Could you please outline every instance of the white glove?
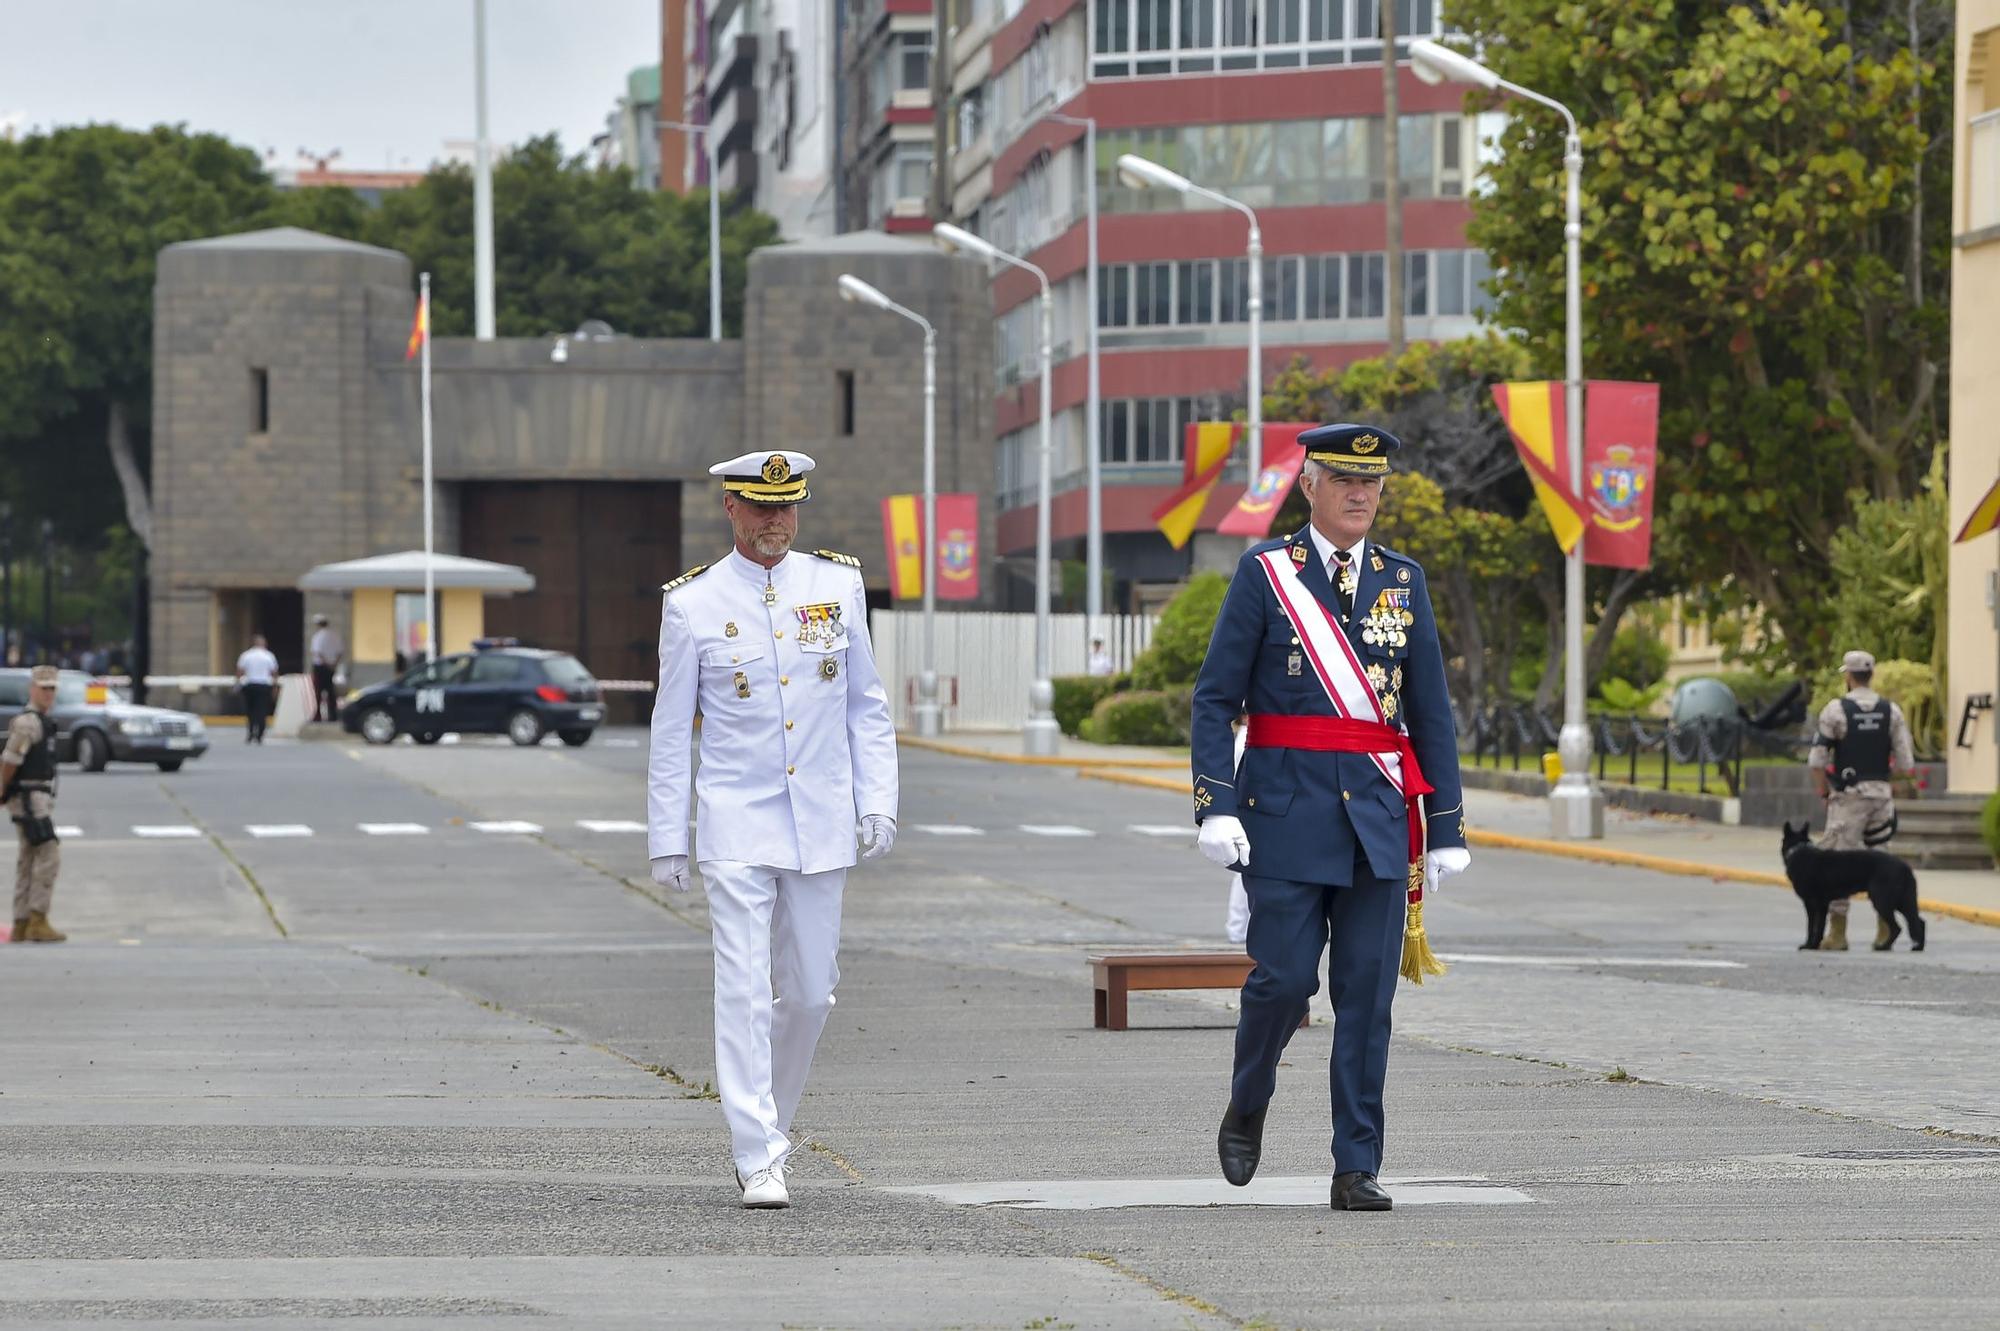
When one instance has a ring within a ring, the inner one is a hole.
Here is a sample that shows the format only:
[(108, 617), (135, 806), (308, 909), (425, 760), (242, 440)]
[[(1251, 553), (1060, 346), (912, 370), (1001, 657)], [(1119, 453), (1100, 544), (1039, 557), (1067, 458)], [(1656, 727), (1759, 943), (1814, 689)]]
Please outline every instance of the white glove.
[(896, 839), (896, 825), (894, 819), (882, 814), (869, 814), (863, 816), (859, 833), (863, 861), (877, 860), (888, 854)]
[(1462, 847), (1452, 847), (1427, 852), (1425, 858), (1426, 896), (1436, 895), (1444, 878), (1464, 871), (1470, 864), (1469, 850)]
[(650, 860), (653, 880), (660, 886), (669, 887), (678, 892), (688, 892), (691, 888), (688, 864), (688, 856), (684, 855), (668, 855)]
[(1205, 857), (1221, 867), (1248, 866), (1250, 859), (1250, 846), (1245, 829), (1239, 819), (1230, 815), (1211, 815), (1200, 823), (1198, 837), (1199, 848)]

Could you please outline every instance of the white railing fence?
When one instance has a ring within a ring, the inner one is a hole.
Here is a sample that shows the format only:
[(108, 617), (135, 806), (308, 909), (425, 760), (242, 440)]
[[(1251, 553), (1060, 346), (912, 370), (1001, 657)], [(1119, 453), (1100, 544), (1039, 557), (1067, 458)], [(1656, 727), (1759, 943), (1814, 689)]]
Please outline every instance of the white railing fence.
[[(1001, 730), (1019, 728), (1027, 717), (1029, 688), (1034, 678), (1034, 615), (982, 612), (940, 612), (936, 614), (936, 657), (944, 730)], [(923, 615), (918, 610), (877, 611), (870, 620), (876, 656), (898, 727), (910, 727), (922, 654)], [(1054, 676), (1086, 674), (1091, 630), (1084, 614), (1051, 615), (1051, 671)], [(1156, 616), (1107, 615), (1100, 618), (1098, 636), (1103, 636), (1117, 672), (1125, 673), (1151, 640)]]

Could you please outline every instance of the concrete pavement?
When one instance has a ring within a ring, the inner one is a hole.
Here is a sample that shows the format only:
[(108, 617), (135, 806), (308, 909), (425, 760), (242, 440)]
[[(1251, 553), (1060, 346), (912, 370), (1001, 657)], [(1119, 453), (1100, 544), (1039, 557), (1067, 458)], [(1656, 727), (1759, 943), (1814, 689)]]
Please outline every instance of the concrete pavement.
[[(1325, 1019), (1293, 1041), (1272, 1113), (1265, 1176), (1292, 1190), (1205, 1207), (1233, 1024), (1232, 993), (1139, 994), (1128, 1033), (1092, 1031), (1085, 954), (1098, 949), (1220, 945), (1225, 882), (1195, 851), (1183, 795), (906, 749), (898, 850), (850, 881), (840, 997), (804, 1107), (796, 1208), (769, 1216), (736, 1209), (712, 1082), (706, 920), (700, 895), (662, 897), (645, 876), (643, 835), (615, 829), (642, 817), (640, 745), (518, 751), (470, 744), (429, 749), (318, 744), (219, 751), (182, 772), (70, 777), (61, 821), (78, 825), (56, 914), (77, 942), (0, 950), (0, 1189), (0, 1321), (316, 1327), (366, 1317), (402, 1327), (533, 1317), (582, 1325), (1083, 1327), (1985, 1325), (2000, 1289), (1975, 1255), (1999, 1236), (2000, 1080), (1987, 1069), (2000, 1007), (2000, 933), (1940, 920), (1926, 954), (1800, 954), (1797, 902), (1723, 882), (1487, 849), (1427, 919), (1452, 973), (1399, 996), (1386, 1174), (1453, 1192), (1384, 1216), (1336, 1216), (1314, 1201), (1327, 1167)], [(1113, 1209), (1047, 1209), (1049, 1194), (1118, 1199)], [(129, 830), (179, 820), (197, 836), (149, 841)]]

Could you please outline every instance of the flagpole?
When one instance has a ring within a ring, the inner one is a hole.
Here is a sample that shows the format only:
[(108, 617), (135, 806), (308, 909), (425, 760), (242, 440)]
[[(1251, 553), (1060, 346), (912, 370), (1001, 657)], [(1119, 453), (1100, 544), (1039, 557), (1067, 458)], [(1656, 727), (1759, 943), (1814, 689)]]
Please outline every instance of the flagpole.
[(421, 325), (422, 474), (424, 541), (424, 603), (426, 663), (435, 663), (437, 639), (433, 558), (434, 548), (433, 493), (433, 442), (431, 356), (431, 333), (428, 315), (430, 296), (430, 273), (420, 274), (419, 318)]

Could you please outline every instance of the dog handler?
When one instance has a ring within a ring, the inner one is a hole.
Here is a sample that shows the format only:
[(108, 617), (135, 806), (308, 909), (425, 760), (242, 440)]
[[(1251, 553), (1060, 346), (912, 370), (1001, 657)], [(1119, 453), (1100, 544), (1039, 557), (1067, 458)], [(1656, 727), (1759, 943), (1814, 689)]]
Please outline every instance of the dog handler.
[[(1845, 695), (1828, 703), (1819, 716), (1817, 737), (1807, 759), (1816, 793), (1826, 805), (1825, 831), (1819, 846), (1831, 850), (1862, 850), (1871, 831), (1882, 841), (1896, 814), (1890, 778), (1895, 772), (1913, 772), (1915, 764), (1911, 735), (1900, 706), (1871, 689), (1875, 660), (1867, 651), (1847, 651), (1842, 664), (1847, 689)], [(1827, 933), (1820, 946), (1822, 950), (1847, 950), (1848, 899), (1842, 896), (1831, 903)], [(1878, 943), (1886, 933), (1886, 926), (1878, 925)]]
[[(654, 881), (678, 891), (690, 890), (688, 812), (691, 792), (697, 805), (696, 856), (712, 919), (717, 1080), (745, 1208), (788, 1207), (785, 1164), (793, 1145), (788, 1135), (833, 998), (843, 887), (860, 839), (862, 860), (880, 859), (895, 842), (899, 781), (895, 732), (867, 631), (865, 592), (858, 559), (820, 549), (804, 555), (792, 549), (814, 459), (789, 450), (749, 454), (715, 465), (736, 547), (714, 566), (698, 566), (665, 585), (648, 787), (649, 852)], [(691, 779), (691, 749), (697, 712), (702, 718), (700, 775)]]

